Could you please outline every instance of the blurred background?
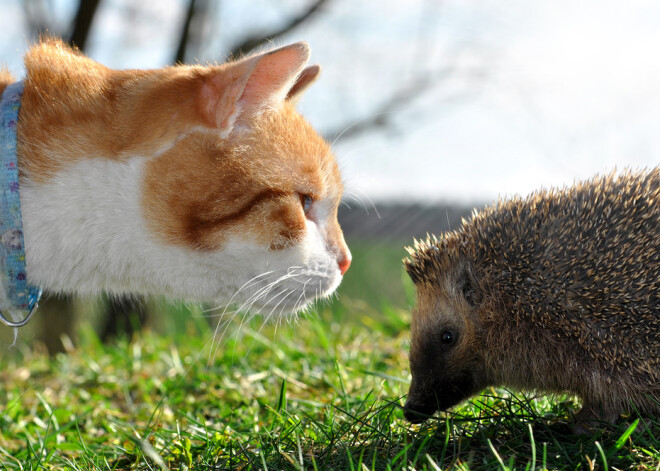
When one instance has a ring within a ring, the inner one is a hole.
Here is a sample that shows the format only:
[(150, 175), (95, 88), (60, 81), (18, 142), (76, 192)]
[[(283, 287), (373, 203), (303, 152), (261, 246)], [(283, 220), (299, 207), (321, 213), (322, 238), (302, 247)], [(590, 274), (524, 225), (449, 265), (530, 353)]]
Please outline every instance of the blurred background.
[[(21, 56), (43, 31), (64, 38), (101, 63), (114, 68), (154, 68), (177, 63), (220, 62), (270, 43), (277, 45), (303, 40), (312, 46), (312, 62), (323, 66), (322, 78), (307, 92), (298, 109), (333, 144), (346, 184), (345, 203), (339, 217), (355, 260), (331, 306), (333, 311), (367, 316), (389, 310), (405, 310), (412, 301), (400, 261), (413, 238), (458, 227), (461, 217), (499, 197), (530, 192), (539, 187), (563, 185), (617, 168), (657, 166), (660, 161), (660, 53), (660, 3), (649, 0), (510, 1), (478, 0), (266, 0), (160, 0), (154, 3), (125, 0), (2, 0), (0, 62), (19, 78), (23, 73)], [(41, 337), (51, 352), (63, 348), (62, 338), (75, 340), (75, 324), (81, 318), (93, 320), (101, 338), (130, 333), (141, 325), (163, 328), (164, 311), (184, 319), (191, 317), (187, 307), (167, 305), (157, 300), (75, 300), (50, 297), (38, 312), (37, 321), (21, 331), (21, 339), (30, 342)], [(9, 338), (11, 330), (0, 328)]]

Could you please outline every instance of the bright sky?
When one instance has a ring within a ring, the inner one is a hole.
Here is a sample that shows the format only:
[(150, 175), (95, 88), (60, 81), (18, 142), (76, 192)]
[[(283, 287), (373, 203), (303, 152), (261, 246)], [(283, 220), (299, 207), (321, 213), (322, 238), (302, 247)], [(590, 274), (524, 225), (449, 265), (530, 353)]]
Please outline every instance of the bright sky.
[[(348, 193), (378, 200), (491, 200), (500, 195), (529, 192), (541, 186), (561, 185), (615, 168), (660, 165), (660, 20), (660, 2), (637, 0), (528, 1), (412, 0), (403, 5), (399, 0), (329, 0), (326, 11), (284, 41), (307, 40), (313, 48), (312, 60), (325, 68), (322, 78), (308, 93), (299, 108), (319, 130), (327, 132), (371, 116), (381, 102), (423, 72), (435, 75), (447, 67), (459, 70), (450, 80), (436, 80), (437, 85), (416, 95), (412, 103), (391, 114), (391, 125), (358, 138), (341, 139), (334, 145), (347, 182)], [(89, 54), (111, 67), (157, 67), (169, 61), (176, 42), (183, 0), (135, 3), (128, 0), (105, 0), (90, 37)], [(267, 28), (306, 3), (299, 0), (253, 1), (226, 0), (217, 4), (206, 26), (214, 37), (203, 49), (199, 59), (223, 60), (226, 48), (254, 28)], [(25, 48), (26, 38), (22, 8), (17, 0), (8, 2), (0, 18), (4, 41), (0, 48), (0, 60), (20, 75), (20, 56)], [(56, 20), (63, 25), (72, 12), (71, 0), (56, 0)], [(478, 67), (480, 79), (469, 78), (466, 71)]]

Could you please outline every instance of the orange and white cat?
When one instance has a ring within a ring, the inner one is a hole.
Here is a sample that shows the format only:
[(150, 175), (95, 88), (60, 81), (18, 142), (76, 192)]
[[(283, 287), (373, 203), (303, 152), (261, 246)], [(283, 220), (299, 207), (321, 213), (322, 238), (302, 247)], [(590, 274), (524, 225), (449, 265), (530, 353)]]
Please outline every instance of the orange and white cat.
[[(155, 70), (111, 70), (52, 39), (33, 46), (25, 56), (26, 77), (17, 130), (20, 189), (28, 278), (30, 283), (55, 292), (156, 294), (173, 298), (221, 303), (235, 302), (252, 311), (277, 315), (301, 310), (317, 297), (327, 296), (337, 288), (352, 259), (335, 216), (343, 190), (338, 167), (329, 147), (294, 109), (293, 103), (319, 73), (319, 67), (305, 67), (311, 52), (303, 42), (216, 66), (178, 66)], [(12, 79), (5, 73), (0, 76), (0, 93)]]

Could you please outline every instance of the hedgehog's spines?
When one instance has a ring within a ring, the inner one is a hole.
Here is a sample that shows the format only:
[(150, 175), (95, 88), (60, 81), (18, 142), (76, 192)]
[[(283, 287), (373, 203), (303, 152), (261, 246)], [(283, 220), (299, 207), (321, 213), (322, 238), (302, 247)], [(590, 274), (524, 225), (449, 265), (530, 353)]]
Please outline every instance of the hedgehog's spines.
[(438, 260), (442, 257), (457, 258), (470, 254), (482, 274), (489, 273), (491, 295), (500, 304), (501, 314), (556, 332), (557, 336), (574, 340), (592, 360), (611, 373), (624, 372), (660, 382), (660, 246), (660, 168), (648, 170), (615, 172), (561, 189), (542, 189), (525, 198), (515, 197), (474, 213), (458, 230), (444, 234), (439, 239), (428, 236), (425, 241), (416, 241), (405, 262), (406, 269), (415, 283), (440, 280)]

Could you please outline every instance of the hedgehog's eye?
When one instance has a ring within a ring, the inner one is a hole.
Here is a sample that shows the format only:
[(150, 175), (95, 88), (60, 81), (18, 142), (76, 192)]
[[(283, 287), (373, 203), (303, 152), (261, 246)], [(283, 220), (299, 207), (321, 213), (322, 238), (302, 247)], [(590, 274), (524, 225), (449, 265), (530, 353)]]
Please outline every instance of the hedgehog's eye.
[(441, 343), (446, 346), (452, 345), (456, 340), (457, 336), (454, 332), (450, 331), (444, 331), (441, 335), (440, 340), (441, 338)]

